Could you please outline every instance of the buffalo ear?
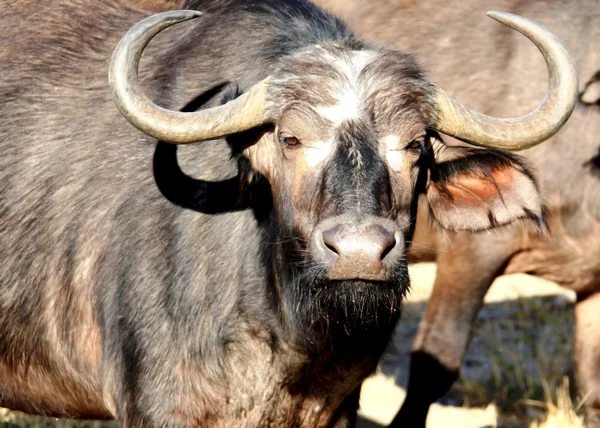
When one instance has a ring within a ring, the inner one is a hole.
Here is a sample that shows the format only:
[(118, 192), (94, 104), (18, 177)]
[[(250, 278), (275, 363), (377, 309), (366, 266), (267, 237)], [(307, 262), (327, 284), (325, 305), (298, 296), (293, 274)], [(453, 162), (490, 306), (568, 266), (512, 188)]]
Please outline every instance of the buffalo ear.
[(544, 217), (545, 209), (535, 177), (524, 159), (513, 154), (492, 150), (457, 148), (448, 148), (462, 155), (449, 161), (433, 164), (427, 191), (430, 213), (434, 220), (443, 227), (450, 230), (483, 230), (510, 223), (519, 219), (533, 219), (541, 229), (547, 228)]

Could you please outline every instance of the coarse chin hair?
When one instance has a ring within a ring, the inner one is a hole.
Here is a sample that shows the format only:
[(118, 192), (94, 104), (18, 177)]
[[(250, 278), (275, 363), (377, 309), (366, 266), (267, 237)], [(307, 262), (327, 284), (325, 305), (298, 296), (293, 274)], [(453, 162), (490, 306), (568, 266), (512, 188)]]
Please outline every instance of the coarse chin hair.
[(383, 336), (389, 337), (400, 316), (402, 301), (409, 287), (408, 264), (399, 262), (389, 270), (386, 281), (346, 280), (332, 280), (327, 278), (326, 269), (314, 263), (305, 263), (300, 267), (296, 267), (292, 273), (290, 282), (283, 287), (287, 319), (294, 324), (294, 331), (298, 331), (304, 344), (316, 347), (322, 346), (326, 343), (333, 346), (350, 342), (360, 343), (385, 340)]

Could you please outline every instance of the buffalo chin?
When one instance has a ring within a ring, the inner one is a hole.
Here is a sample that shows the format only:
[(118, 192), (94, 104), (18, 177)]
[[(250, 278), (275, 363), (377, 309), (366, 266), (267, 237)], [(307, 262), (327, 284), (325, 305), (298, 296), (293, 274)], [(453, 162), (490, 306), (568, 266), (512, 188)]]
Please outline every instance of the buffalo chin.
[(288, 287), (283, 287), (286, 303), (288, 321), (292, 322), (301, 334), (299, 340), (318, 349), (322, 345), (324, 340), (331, 346), (362, 346), (367, 342), (386, 342), (400, 316), (402, 301), (409, 287), (409, 279), (407, 265), (399, 262), (388, 270), (386, 281), (352, 280), (332, 280), (327, 277), (325, 268), (315, 265), (296, 270), (292, 275), (294, 279)]

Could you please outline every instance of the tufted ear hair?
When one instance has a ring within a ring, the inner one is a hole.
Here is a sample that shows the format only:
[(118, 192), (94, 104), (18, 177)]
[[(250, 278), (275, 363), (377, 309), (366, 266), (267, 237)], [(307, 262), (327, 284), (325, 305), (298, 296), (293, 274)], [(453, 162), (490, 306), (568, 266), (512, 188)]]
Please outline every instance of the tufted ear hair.
[(538, 184), (530, 167), (524, 158), (510, 153), (493, 150), (475, 149), (460, 147), (449, 147), (445, 150), (452, 151), (452, 160), (432, 164), (430, 178), (426, 192), (432, 218), (440, 225), (449, 230), (466, 230), (479, 231), (507, 224), (520, 219), (533, 219), (542, 230), (546, 230), (545, 214), (546, 210), (541, 197)]

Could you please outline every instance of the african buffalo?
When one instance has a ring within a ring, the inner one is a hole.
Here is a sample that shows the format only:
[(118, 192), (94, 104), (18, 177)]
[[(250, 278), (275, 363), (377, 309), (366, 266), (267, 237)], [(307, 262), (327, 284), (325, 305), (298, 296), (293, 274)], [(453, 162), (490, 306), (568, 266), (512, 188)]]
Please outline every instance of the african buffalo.
[[(3, 2), (0, 26), (3, 36), (0, 90), (0, 362), (0, 406), (47, 415), (117, 419), (123, 426), (349, 426), (355, 420), (360, 382), (373, 371), (399, 317), (402, 298), (409, 286), (405, 248), (413, 232), (419, 195), (425, 195), (436, 222), (450, 230), (481, 230), (528, 218), (544, 233), (546, 224), (538, 187), (527, 161), (498, 149), (448, 148), (453, 158), (440, 163), (433, 149), (441, 147), (437, 130), (480, 146), (510, 149), (534, 145), (554, 134), (568, 118), (576, 101), (577, 73), (564, 44), (543, 27), (512, 14), (494, 13), (490, 16), (526, 35), (544, 51), (551, 80), (547, 97), (533, 113), (510, 120), (485, 116), (461, 106), (430, 81), (412, 56), (357, 39), (339, 19), (304, 0), (189, 1), (186, 9), (148, 16), (148, 10), (160, 9), (160, 2), (115, 0), (59, 0), (51, 2)], [(154, 35), (173, 25), (147, 46)]]
[(415, 342), (407, 399), (398, 416), (399, 421), (413, 420), (413, 426), (423, 426), (429, 405), (448, 391), (457, 376), (471, 336), (471, 326), (482, 305), (483, 297), (496, 276), (504, 273), (525, 272), (549, 279), (577, 292), (575, 361), (577, 365), (577, 383), (582, 397), (586, 397), (586, 417), (589, 426), (600, 427), (600, 62), (600, 6), (596, 0), (533, 1), (501, 0), (489, 2), (469, 0), (458, 3), (433, 0), (417, 2), (380, 0), (375, 4), (365, 1), (319, 0), (344, 17), (352, 28), (362, 36), (403, 49), (417, 52), (434, 77), (452, 96), (489, 114), (505, 116), (527, 111), (546, 90), (546, 81), (537, 77), (545, 65), (531, 48), (507, 29), (486, 27), (478, 18), (488, 7), (518, 13), (537, 20), (555, 30), (572, 50), (580, 75), (580, 100), (568, 125), (546, 144), (523, 153), (540, 172), (543, 195), (550, 213), (551, 240), (533, 233), (527, 223), (511, 225), (494, 234), (440, 233), (426, 221), (418, 221), (414, 250), (418, 257), (428, 256), (426, 248), (437, 248), (438, 273), (432, 296)]

